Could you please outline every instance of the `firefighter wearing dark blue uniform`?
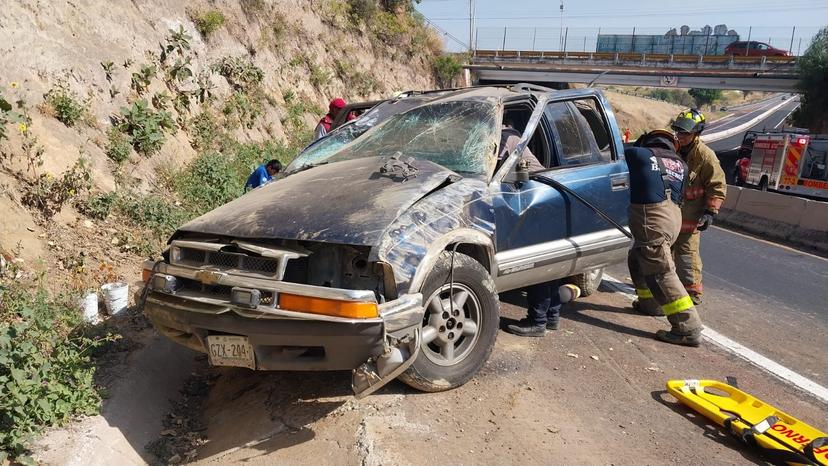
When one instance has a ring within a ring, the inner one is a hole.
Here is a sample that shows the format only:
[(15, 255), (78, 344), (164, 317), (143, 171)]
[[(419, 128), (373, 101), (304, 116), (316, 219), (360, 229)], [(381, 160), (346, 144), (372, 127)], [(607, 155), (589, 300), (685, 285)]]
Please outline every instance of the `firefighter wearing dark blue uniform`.
[(635, 240), (628, 259), (630, 273), (638, 298), (633, 304), (634, 309), (646, 314), (667, 316), (672, 328), (668, 331), (660, 329), (655, 336), (660, 340), (686, 346), (699, 346), (702, 323), (692, 301), (677, 274), (670, 248), (679, 235), (682, 219), (681, 209), (683, 190), (688, 170), (687, 166), (677, 154), (678, 142), (671, 132), (664, 130), (656, 130), (641, 136), (634, 146), (625, 150), (625, 158), (629, 169), (631, 201), (629, 216), (630, 228)]

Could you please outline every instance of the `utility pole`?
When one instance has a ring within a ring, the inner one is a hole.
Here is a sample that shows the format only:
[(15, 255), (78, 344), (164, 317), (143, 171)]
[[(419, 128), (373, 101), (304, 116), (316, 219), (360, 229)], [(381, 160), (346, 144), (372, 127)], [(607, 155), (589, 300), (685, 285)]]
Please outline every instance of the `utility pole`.
[(469, 52), (473, 55), (475, 45), (475, 4), (474, 0), (469, 0), (469, 21), (470, 19), (469, 28)]
[(790, 44), (789, 46), (789, 50), (788, 50), (791, 55), (793, 54), (792, 51), (793, 44), (794, 40), (796, 26), (793, 26)]
[(560, 5), (560, 20), (559, 41), (559, 51), (563, 49), (563, 45), (564, 41), (563, 36), (563, 22), (564, 8), (564, 4), (563, 0), (561, 0)]

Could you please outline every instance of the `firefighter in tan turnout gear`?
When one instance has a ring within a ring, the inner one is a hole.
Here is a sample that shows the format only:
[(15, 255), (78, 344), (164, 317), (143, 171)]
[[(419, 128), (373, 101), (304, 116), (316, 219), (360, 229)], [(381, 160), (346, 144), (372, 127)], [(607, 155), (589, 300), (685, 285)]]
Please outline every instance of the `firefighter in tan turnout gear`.
[(638, 298), (632, 305), (637, 311), (651, 315), (665, 315), (672, 326), (669, 331), (659, 330), (656, 334), (657, 339), (671, 343), (688, 346), (699, 346), (702, 324), (694, 304), (677, 275), (670, 248), (678, 238), (682, 220), (681, 202), (688, 171), (687, 166), (677, 154), (678, 142), (673, 134), (665, 130), (655, 130), (640, 137), (633, 146), (625, 150), (625, 159), (629, 168), (630, 190), (629, 226), (635, 242), (629, 253), (628, 262), (630, 273)]
[(672, 249), (678, 276), (696, 305), (700, 304), (703, 291), (702, 278), (702, 262), (700, 256), (700, 232), (706, 230), (713, 222), (714, 217), (718, 214), (726, 195), (726, 184), (725, 175), (714, 152), (701, 141), (699, 137), (705, 126), (705, 116), (697, 109), (690, 109), (677, 115), (671, 126), (680, 144), (679, 153), (688, 166), (688, 177), (684, 192), (681, 232)]

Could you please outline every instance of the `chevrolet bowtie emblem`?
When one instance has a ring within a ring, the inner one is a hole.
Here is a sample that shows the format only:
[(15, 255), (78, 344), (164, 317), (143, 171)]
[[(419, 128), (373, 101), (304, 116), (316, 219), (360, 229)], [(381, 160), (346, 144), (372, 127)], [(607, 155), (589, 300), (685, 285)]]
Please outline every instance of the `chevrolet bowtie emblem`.
[(225, 273), (209, 270), (198, 270), (195, 275), (195, 279), (206, 285), (215, 285), (219, 283), (220, 279), (226, 275)]

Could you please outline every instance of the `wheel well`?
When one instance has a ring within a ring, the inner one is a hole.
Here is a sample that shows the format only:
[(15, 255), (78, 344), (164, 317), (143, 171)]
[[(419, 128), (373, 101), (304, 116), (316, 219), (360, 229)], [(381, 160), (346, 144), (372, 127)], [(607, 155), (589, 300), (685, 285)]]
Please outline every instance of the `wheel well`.
[(454, 250), (456, 244), (457, 246), (456, 251), (466, 255), (474, 259), (482, 265), (487, 271), (491, 271), (491, 261), (487, 249), (481, 245), (466, 243), (455, 243), (446, 246), (445, 250), (450, 251)]

